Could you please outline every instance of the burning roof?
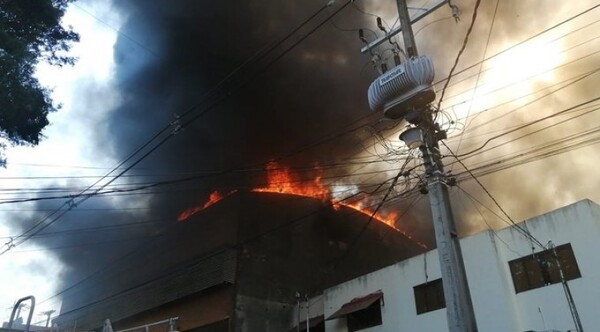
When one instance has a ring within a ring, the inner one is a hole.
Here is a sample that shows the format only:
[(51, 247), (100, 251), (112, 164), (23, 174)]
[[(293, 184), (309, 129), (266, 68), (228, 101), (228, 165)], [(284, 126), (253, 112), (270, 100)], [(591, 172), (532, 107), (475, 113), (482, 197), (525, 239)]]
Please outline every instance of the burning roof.
[(384, 223), (372, 222), (356, 243), (352, 243), (363, 227), (369, 220), (369, 216), (344, 206), (334, 208), (330, 201), (294, 195), (267, 192), (237, 191), (203, 209), (201, 213), (192, 214), (185, 222), (173, 224), (167, 236), (156, 239), (146, 248), (106, 273), (76, 297), (77, 303), (71, 302), (72, 297), (66, 298), (63, 304), (63, 313), (75, 309), (82, 303), (93, 302), (126, 289), (137, 289), (137, 285), (144, 285), (147, 280), (174, 273), (196, 259), (221, 248), (231, 248), (237, 252), (238, 270), (236, 281), (239, 292), (256, 297), (281, 301), (293, 301), (294, 292), (298, 289), (313, 292), (423, 252), (423, 248)]
[[(342, 206), (351, 209), (368, 216), (376, 221), (387, 225), (399, 232), (408, 238), (413, 240), (413, 236), (399, 225), (397, 220), (398, 214), (394, 211), (384, 213), (374, 210), (364, 198), (354, 199), (337, 199), (333, 198), (332, 191), (323, 183), (320, 175), (308, 180), (304, 181), (296, 174), (275, 162), (271, 162), (266, 165), (267, 176), (267, 185), (249, 190), (252, 192), (265, 193), (272, 193), (286, 195), (291, 195), (312, 198), (320, 200), (326, 204), (330, 204), (334, 209), (339, 210)], [(207, 201), (201, 204), (185, 210), (178, 216), (178, 221), (184, 221), (188, 219), (193, 215), (217, 203), (226, 197), (236, 192), (237, 189), (226, 194), (222, 194), (217, 191), (212, 192)], [(420, 247), (427, 248), (425, 244), (414, 240)], [(320, 170), (317, 166), (315, 170), (320, 174)], [(347, 195), (351, 197), (355, 195)]]

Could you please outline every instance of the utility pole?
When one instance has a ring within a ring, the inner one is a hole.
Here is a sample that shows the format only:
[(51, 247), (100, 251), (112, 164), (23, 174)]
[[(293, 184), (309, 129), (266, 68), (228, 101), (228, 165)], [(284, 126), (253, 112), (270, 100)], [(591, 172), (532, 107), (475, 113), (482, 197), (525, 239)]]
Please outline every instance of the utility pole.
[(402, 29), (402, 34), (406, 53), (409, 58), (416, 56), (417, 52), (416, 43), (414, 38), (414, 34), (412, 29), (412, 25), (406, 2), (406, 0), (397, 0), (397, 8), (399, 15), (399, 19), (400, 25)]
[[(473, 332), (478, 331), (466, 275), (463, 258), (450, 204), (447, 187), (451, 182), (444, 170), (438, 142), (447, 136), (435, 122), (430, 103), (436, 98), (433, 89), (424, 82), (433, 82), (433, 64), (425, 57), (419, 57), (411, 25), (416, 19), (411, 20), (405, 0), (396, 0), (398, 9), (400, 29), (386, 33), (385, 39), (389, 39), (392, 33), (402, 32), (405, 50), (408, 58), (406, 62), (385, 73), (373, 83), (369, 89), (369, 101), (373, 109), (383, 109), (386, 116), (395, 119), (405, 119), (415, 126), (403, 133), (400, 137), (411, 148), (419, 147), (422, 154), (426, 172), (427, 191), (429, 195), (435, 235), (440, 264), (446, 307), (448, 327), (450, 332)], [(454, 12), (455, 7), (449, 1), (441, 0), (433, 6), (432, 10), (448, 2)], [(380, 45), (380, 40), (367, 44), (367, 51), (371, 52), (371, 45)], [(419, 15), (420, 19), (428, 14), (431, 10)]]
[(46, 316), (46, 322), (45, 327), (49, 327), (50, 320), (51, 316), (55, 311), (56, 310), (50, 310), (40, 313), (45, 316)]
[(297, 332), (300, 332), (301, 327), (300, 326), (300, 315), (301, 317), (300, 308), (301, 303), (300, 300), (300, 294), (297, 290), (296, 294), (297, 306)]
[(309, 310), (310, 306), (308, 294), (305, 295), (306, 307), (306, 332), (309, 332), (310, 330)]
[(584, 332), (583, 327), (569, 286), (567, 281), (564, 275), (563, 269), (557, 252), (556, 247), (552, 241), (548, 241), (548, 248), (552, 251), (552, 255), (559, 272), (559, 277), (565, 293), (574, 324), (575, 324), (577, 332)]
[[(472, 332), (477, 331), (477, 327), (460, 245), (451, 208), (447, 187), (448, 179), (445, 173), (440, 153), (438, 141), (445, 138), (445, 133), (441, 132), (435, 123), (431, 112), (424, 110), (421, 113), (421, 120), (417, 127), (421, 129), (423, 134), (423, 143), (420, 147), (426, 169), (427, 183), (436, 242), (439, 256), (447, 313), (448, 328), (450, 332)], [(410, 59), (418, 54), (407, 7), (406, 0), (397, 0), (399, 19), (401, 25), (405, 49)]]
[(452, 212), (447, 188), (448, 178), (445, 173), (441, 158), (438, 142), (440, 133), (429, 112), (426, 113), (430, 115), (419, 126), (423, 131), (423, 143), (420, 148), (422, 153), (426, 169), (427, 185), (431, 208), (435, 236), (439, 258), (446, 305), (449, 331), (454, 332), (472, 332), (477, 331), (476, 322), (465, 270), (463, 258)]

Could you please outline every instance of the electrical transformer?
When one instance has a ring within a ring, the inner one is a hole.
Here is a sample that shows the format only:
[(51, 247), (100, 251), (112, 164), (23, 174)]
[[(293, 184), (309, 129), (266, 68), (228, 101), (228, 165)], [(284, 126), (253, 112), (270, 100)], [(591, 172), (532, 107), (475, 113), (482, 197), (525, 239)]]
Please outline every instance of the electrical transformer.
[(432, 84), (434, 77), (434, 69), (433, 64), (430, 58), (426, 56), (418, 56), (410, 59), (384, 73), (375, 80), (370, 86), (368, 92), (368, 98), (371, 109), (375, 111), (383, 111), (386, 117), (393, 119), (406, 119), (410, 121), (410, 118), (415, 116), (414, 112), (416, 108), (424, 106), (435, 100), (435, 93)]

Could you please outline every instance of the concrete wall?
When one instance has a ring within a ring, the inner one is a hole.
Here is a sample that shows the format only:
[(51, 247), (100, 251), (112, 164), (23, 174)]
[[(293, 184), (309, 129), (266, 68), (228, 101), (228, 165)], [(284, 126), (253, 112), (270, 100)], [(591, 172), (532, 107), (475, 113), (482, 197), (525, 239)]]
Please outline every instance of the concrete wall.
[[(565, 331), (574, 327), (562, 286), (556, 284), (516, 294), (507, 261), (531, 254), (532, 243), (512, 227), (496, 232), (486, 231), (461, 240), (466, 269), (479, 331), (519, 331), (553, 329)], [(422, 255), (409, 259), (326, 290), (324, 300), (324, 315), (328, 317), (350, 300), (381, 290), (384, 294), (384, 304), (382, 308), (383, 325), (363, 330), (367, 332), (382, 331), (447, 331), (446, 308), (417, 315), (413, 287), (426, 281), (441, 278), (437, 251), (433, 250)], [(600, 251), (600, 207), (594, 203), (586, 200), (531, 219), (524, 223), (533, 235), (544, 244), (551, 238), (556, 245), (571, 243), (582, 277), (569, 283), (585, 329), (596, 330), (600, 324), (596, 301), (600, 296), (600, 267), (598, 255)], [(326, 331), (347, 331), (345, 319), (326, 321)]]
[[(125, 329), (163, 320), (174, 317), (179, 317), (176, 326), (177, 330), (182, 331), (187, 331), (229, 318), (231, 316), (233, 307), (233, 286), (227, 285), (225, 286), (213, 288), (187, 298), (163, 305), (154, 309), (118, 322), (113, 322), (113, 326), (114, 330)], [(167, 324), (151, 327), (149, 332), (163, 332), (167, 330)]]
[(302, 295), (300, 306), (296, 304), (294, 305), (293, 314), (293, 322), (291, 327), (296, 327), (299, 322), (305, 324), (307, 319), (307, 313), (309, 321), (313, 320), (316, 317), (323, 315), (324, 311), (324, 295), (321, 294), (308, 299), (308, 305), (306, 301)]
[(265, 332), (279, 332), (286, 331), (290, 328), (294, 311), (294, 305), (283, 303), (242, 295), (236, 295), (236, 313), (235, 332), (254, 332), (258, 331)]
[[(600, 261), (598, 254), (600, 250), (600, 206), (588, 200), (584, 200), (577, 203), (540, 216), (527, 221), (526, 225), (531, 233), (544, 244), (551, 239), (557, 246), (570, 242), (581, 273), (581, 278), (569, 281), (569, 285), (582, 321), (583, 327), (587, 330), (597, 330), (600, 325), (600, 318), (597, 307), (597, 301), (600, 297)], [(575, 329), (562, 286), (556, 283), (555, 285), (539, 288), (514, 295), (521, 330), (541, 330), (545, 327), (538, 309), (541, 309), (547, 328), (561, 330)], [(501, 245), (506, 261), (517, 258), (521, 255), (531, 255), (531, 243), (513, 229), (507, 229), (498, 233), (505, 241), (509, 243), (512, 251), (505, 246)], [(505, 265), (507, 279), (511, 282), (508, 265)], [(514, 288), (511, 283), (511, 293), (514, 294)]]

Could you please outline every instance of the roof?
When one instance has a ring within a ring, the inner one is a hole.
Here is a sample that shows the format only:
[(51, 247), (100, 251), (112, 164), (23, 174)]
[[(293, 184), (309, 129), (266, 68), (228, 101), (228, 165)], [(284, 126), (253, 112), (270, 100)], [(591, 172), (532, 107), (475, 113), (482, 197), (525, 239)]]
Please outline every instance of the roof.
[(341, 308), (326, 319), (329, 320), (340, 318), (352, 313), (366, 309), (383, 298), (383, 292), (379, 291), (362, 297), (353, 298), (350, 302), (343, 304)]
[[(235, 292), (240, 295), (286, 303), (293, 300), (296, 290), (301, 289), (311, 294), (420, 253), (423, 249), (401, 233), (382, 223), (369, 223), (370, 216), (347, 207), (335, 208), (318, 199), (272, 193), (238, 192), (174, 227), (168, 236), (119, 264), (84, 288), (79, 288), (65, 297), (58, 323), (78, 321), (77, 327), (88, 328), (101, 327), (104, 319), (109, 318), (115, 322), (188, 296), (193, 296), (225, 279), (222, 272), (229, 271), (237, 276), (226, 279), (236, 283)], [(215, 259), (200, 263), (203, 267), (193, 272), (185, 272), (200, 257), (206, 257), (224, 247), (242, 247), (238, 259)], [(366, 229), (345, 260), (338, 260), (349, 251), (350, 245), (362, 229)], [(126, 294), (115, 295), (129, 289), (136, 289)], [(83, 325), (84, 321), (94, 321), (93, 325)], [(173, 280), (164, 280), (165, 275), (171, 275)], [(331, 261), (340, 261), (334, 268)], [(268, 281), (263, 276), (270, 276)]]

